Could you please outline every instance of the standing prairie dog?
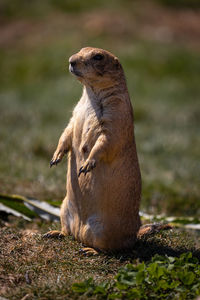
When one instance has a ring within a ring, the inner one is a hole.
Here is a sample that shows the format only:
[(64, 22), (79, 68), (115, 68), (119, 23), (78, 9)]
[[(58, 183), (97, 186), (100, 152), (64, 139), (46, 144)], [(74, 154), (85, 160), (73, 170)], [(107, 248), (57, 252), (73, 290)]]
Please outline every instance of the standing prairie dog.
[(102, 49), (87, 47), (69, 58), (69, 70), (83, 85), (83, 94), (75, 108), (71, 119), (59, 140), (58, 146), (51, 161), (51, 166), (60, 162), (64, 155), (68, 152), (67, 189), (67, 193), (61, 207), (61, 232), (53, 231), (46, 234), (47, 237), (71, 234), (86, 246), (104, 251), (113, 251), (131, 248), (134, 244), (140, 228), (139, 206), (141, 195), (141, 178), (135, 142), (133, 120), (133, 111), (128, 92), (124, 73), (118, 58), (109, 52)]

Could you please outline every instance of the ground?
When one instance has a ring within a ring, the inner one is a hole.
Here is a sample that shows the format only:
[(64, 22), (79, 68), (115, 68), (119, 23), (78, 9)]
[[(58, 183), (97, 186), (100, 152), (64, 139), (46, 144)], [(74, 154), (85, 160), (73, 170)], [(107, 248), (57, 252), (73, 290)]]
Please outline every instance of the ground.
[[(71, 113), (81, 94), (82, 87), (68, 72), (68, 58), (84, 46), (92, 46), (104, 48), (116, 54), (124, 67), (132, 103), (134, 108), (136, 140), (143, 182), (141, 210), (151, 213), (199, 218), (200, 208), (199, 200), (200, 148), (199, 130), (200, 124), (200, 108), (199, 104), (200, 88), (200, 13), (198, 1), (178, 0), (133, 1), (123, 0), (94, 2), (76, 0), (72, 2), (59, 0), (32, 1), (28, 6), (26, 1), (12, 0), (2, 0), (0, 4), (0, 125), (0, 193), (17, 194), (60, 203), (65, 195), (66, 158), (57, 168), (48, 168), (59, 137), (70, 117)], [(86, 258), (79, 253), (80, 244), (67, 237), (63, 241), (43, 240), (40, 235), (51, 228), (60, 226), (35, 220), (30, 223), (10, 218), (6, 221), (2, 217), (1, 226), (0, 280), (3, 287), (1, 294), (12, 299), (20, 299), (28, 294), (27, 299), (51, 299), (49, 295), (57, 294), (59, 300), (70, 296), (72, 282), (92, 276), (96, 281), (104, 281), (117, 273), (118, 268), (136, 258), (147, 261), (156, 253), (178, 255), (183, 251), (193, 250), (199, 258), (199, 236), (177, 229), (172, 232), (159, 234), (152, 238), (151, 243), (138, 245), (130, 255), (109, 256), (102, 254), (98, 257)]]
[(176, 229), (155, 234), (139, 241), (137, 243), (134, 249), (126, 253), (117, 253), (104, 254), (102, 253), (97, 256), (86, 256), (80, 252), (82, 245), (76, 241), (70, 236), (63, 239), (43, 239), (42, 234), (46, 232), (49, 228), (54, 229), (60, 228), (58, 224), (53, 225), (47, 222), (42, 222), (38, 219), (31, 223), (11, 217), (7, 220), (1, 221), (0, 234), (1, 234), (0, 247), (0, 259), (1, 263), (0, 268), (0, 280), (1, 290), (0, 295), (5, 296), (12, 300), (25, 298), (29, 300), (38, 299), (75, 299), (79, 296), (71, 290), (71, 285), (75, 282), (79, 282), (92, 277), (96, 283), (106, 282), (113, 279), (119, 269), (129, 263), (146, 262), (150, 260), (155, 254), (173, 256), (178, 256), (182, 253), (192, 251), (194, 256), (200, 259), (200, 240), (198, 236), (191, 232)]

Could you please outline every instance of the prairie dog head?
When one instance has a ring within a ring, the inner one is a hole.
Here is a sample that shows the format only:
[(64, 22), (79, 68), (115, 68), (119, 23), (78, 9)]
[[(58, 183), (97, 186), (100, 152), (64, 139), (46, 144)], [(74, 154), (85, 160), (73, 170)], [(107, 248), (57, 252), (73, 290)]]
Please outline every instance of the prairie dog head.
[(122, 76), (124, 79), (123, 71), (122, 67), (117, 57), (105, 50), (97, 48), (88, 47), (82, 48), (79, 52), (71, 56), (69, 60), (69, 69), (72, 74), (76, 76), (79, 81), (86, 85), (93, 87), (102, 88), (106, 88), (111, 86), (122, 80)]

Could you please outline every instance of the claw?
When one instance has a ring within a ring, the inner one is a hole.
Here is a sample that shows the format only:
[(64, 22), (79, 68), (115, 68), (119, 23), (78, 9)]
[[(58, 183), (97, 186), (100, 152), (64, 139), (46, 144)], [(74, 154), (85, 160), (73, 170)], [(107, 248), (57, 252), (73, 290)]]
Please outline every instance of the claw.
[(97, 255), (100, 253), (98, 251), (93, 248), (87, 247), (85, 248), (79, 249), (79, 253), (82, 255), (87, 256), (92, 256)]
[(50, 231), (42, 235), (44, 236), (41, 237), (46, 238), (54, 238), (61, 239), (65, 236), (62, 232), (58, 231), (54, 230), (56, 231)]
[(78, 178), (80, 176), (83, 171), (83, 166), (79, 169)]
[(82, 174), (80, 173), (84, 173), (85, 177), (86, 175), (86, 174), (96, 167), (96, 165), (95, 161), (89, 161), (86, 165), (81, 167), (79, 170), (78, 177)]
[(54, 160), (52, 159), (50, 162), (50, 169), (53, 165), (57, 165), (61, 160), (62, 159), (58, 159)]
[(57, 165), (61, 160), (62, 159), (56, 159), (55, 164)]
[(50, 238), (50, 235), (47, 233), (42, 236), (44, 238)]
[(86, 169), (84, 172), (85, 177), (86, 175), (90, 170)]
[(84, 175), (88, 174), (86, 173), (89, 172), (88, 165), (89, 167), (89, 163), (85, 166), (86, 167), (82, 166), (79, 171), (78, 177), (82, 174), (80, 173), (84, 173)]

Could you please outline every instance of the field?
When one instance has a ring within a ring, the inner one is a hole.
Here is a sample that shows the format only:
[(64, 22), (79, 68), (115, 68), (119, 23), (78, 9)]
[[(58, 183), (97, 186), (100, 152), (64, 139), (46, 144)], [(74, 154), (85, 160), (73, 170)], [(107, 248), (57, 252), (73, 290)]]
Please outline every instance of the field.
[[(84, 46), (91, 46), (104, 48), (116, 54), (119, 58), (125, 71), (129, 91), (134, 109), (136, 138), (143, 183), (141, 210), (148, 213), (200, 218), (199, 182), (200, 166), (200, 140), (199, 136), (200, 118), (200, 15), (198, 1), (175, 1), (177, 6), (171, 6), (171, 1), (112, 1), (77, 1), (34, 1), (27, 5), (26, 1), (8, 0), (0, 3), (0, 125), (0, 193), (24, 195), (58, 203), (64, 198), (65, 190), (66, 159), (56, 168), (49, 169), (49, 162), (56, 147), (59, 136), (69, 120), (71, 113), (81, 94), (82, 86), (68, 73), (68, 58)], [(156, 236), (154, 242), (159, 244), (163, 241), (164, 245), (153, 247), (149, 254), (144, 253), (139, 257), (141, 243), (134, 253), (126, 257), (101, 255), (97, 258), (87, 258), (80, 256), (78, 250), (80, 246), (70, 238), (66, 238), (67, 242), (43, 241), (39, 235), (50, 227), (58, 226), (36, 220), (29, 224), (11, 219), (1, 221), (3, 249), (4, 253), (13, 253), (13, 258), (7, 257), (2, 260), (2, 274), (0, 278), (3, 288), (2, 295), (16, 299), (29, 295), (23, 299), (66, 299), (65, 283), (68, 289), (75, 280), (92, 277), (99, 282), (112, 278), (120, 267), (136, 258), (147, 261), (156, 253), (178, 256), (182, 251), (199, 251), (199, 236), (179, 230), (171, 234), (171, 242), (167, 245), (170, 233)], [(32, 284), (27, 284), (28, 280), (25, 275), (30, 271)], [(47, 279), (46, 275), (53, 267), (54, 271)], [(53, 291), (52, 283), (57, 280), (58, 284)], [(41, 278), (40, 292), (36, 289)], [(54, 298), (52, 292), (60, 296)], [(182, 238), (179, 245), (179, 233)], [(71, 294), (67, 297), (79, 297)], [(19, 264), (22, 268), (17, 272)], [(57, 249), (60, 253), (57, 259)]]

